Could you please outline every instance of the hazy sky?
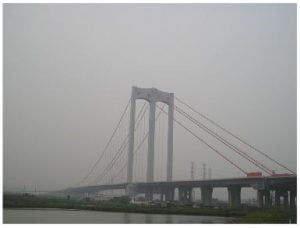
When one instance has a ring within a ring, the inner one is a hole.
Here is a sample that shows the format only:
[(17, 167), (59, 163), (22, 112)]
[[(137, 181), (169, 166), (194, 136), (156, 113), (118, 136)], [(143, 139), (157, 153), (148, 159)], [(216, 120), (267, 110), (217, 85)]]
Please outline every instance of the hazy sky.
[[(74, 4), (4, 4), (4, 189), (21, 189), (25, 184), (28, 189), (58, 189), (73, 185), (80, 181), (98, 157), (109, 138), (130, 96), (132, 86), (154, 87), (174, 94), (225, 127), (292, 169), (296, 171), (296, 4), (239, 4), (235, 5), (213, 4), (141, 4), (112, 5), (98, 4), (94, 5)], [(174, 125), (174, 179), (190, 179), (190, 162), (195, 161), (195, 178), (201, 178), (203, 161), (212, 169), (212, 178), (244, 175), (179, 127)], [(278, 172), (287, 172), (273, 163), (269, 162), (244, 146), (244, 150)], [(199, 130), (199, 135), (229, 156), (234, 154)], [(249, 172), (259, 170), (237, 156), (231, 157)], [(125, 136), (129, 118), (127, 114), (120, 135)], [(111, 155), (107, 155), (97, 170), (101, 170)], [(164, 146), (165, 140), (161, 139), (160, 143)], [(165, 122), (161, 121), (160, 131)], [(144, 102), (139, 100), (138, 107)], [(233, 142), (237, 142), (222, 134)]]

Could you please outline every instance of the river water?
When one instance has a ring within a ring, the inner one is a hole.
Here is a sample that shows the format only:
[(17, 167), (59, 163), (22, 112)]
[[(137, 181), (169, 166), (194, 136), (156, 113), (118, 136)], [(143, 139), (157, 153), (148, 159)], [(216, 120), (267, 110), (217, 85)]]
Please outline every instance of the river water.
[(76, 210), (47, 209), (3, 209), (3, 223), (40, 223), (44, 224), (51, 223), (85, 224), (90, 223), (98, 224), (99, 223), (106, 224), (135, 223), (139, 224), (146, 223), (186, 223), (184, 224), (193, 223), (225, 223), (233, 218), (218, 217), (214, 216), (201, 216), (179, 215), (150, 214), (129, 213), (115, 212), (86, 211)]

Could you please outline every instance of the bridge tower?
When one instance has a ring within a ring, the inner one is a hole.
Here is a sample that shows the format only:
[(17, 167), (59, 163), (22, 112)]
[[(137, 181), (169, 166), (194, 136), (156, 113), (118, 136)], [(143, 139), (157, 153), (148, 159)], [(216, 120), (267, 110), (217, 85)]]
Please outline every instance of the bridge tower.
[(136, 99), (142, 99), (148, 101), (150, 106), (149, 119), (149, 126), (148, 145), (147, 168), (147, 182), (154, 182), (154, 150), (155, 128), (155, 122), (156, 102), (162, 102), (168, 105), (168, 142), (167, 167), (167, 181), (172, 181), (173, 150), (173, 129), (174, 107), (174, 94), (161, 91), (155, 88), (144, 88), (132, 87), (131, 104), (130, 117), (129, 136), (128, 159), (127, 182), (132, 184), (133, 170), (133, 162), (134, 140), (135, 117), (136, 107)]

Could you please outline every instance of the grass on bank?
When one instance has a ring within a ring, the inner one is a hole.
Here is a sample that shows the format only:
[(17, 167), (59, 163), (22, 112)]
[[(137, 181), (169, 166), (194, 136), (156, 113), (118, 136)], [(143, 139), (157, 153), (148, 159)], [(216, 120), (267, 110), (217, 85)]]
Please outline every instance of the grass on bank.
[(3, 201), (3, 208), (51, 208), (70, 209), (89, 210), (98, 211), (121, 212), (141, 213), (162, 214), (173, 214), (209, 216), (235, 217), (230, 223), (248, 223), (252, 224), (257, 223), (278, 223), (282, 224), (291, 222), (296, 224), (296, 210), (280, 210), (249, 208), (232, 209), (226, 208), (219, 209), (209, 208), (193, 208), (189, 206), (173, 206), (164, 208), (160, 207), (131, 204), (129, 204), (129, 200), (125, 197), (116, 198), (108, 201), (93, 201), (81, 200), (70, 198), (59, 198), (43, 196), (24, 195), (8, 194), (4, 194)]
[(235, 220), (231, 221), (231, 223), (248, 224), (279, 224), (296, 223), (296, 219), (297, 215), (296, 216), (296, 211), (286, 210), (265, 209), (263, 210), (259, 210), (247, 213), (246, 215), (235, 219)]

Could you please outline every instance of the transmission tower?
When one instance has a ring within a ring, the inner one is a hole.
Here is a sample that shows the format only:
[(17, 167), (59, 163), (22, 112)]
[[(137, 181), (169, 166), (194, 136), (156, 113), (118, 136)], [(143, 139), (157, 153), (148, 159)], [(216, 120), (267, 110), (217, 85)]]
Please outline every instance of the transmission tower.
[(206, 179), (206, 165), (207, 164), (203, 163), (203, 179)]
[(191, 180), (194, 180), (194, 162), (191, 162), (191, 168), (190, 172), (191, 176)]
[[(194, 180), (194, 162), (191, 162), (191, 168), (190, 172), (191, 176), (191, 180)], [(195, 200), (195, 192), (193, 188), (192, 191), (192, 201)]]
[(212, 171), (210, 166), (208, 170), (208, 179), (211, 179), (212, 175)]

